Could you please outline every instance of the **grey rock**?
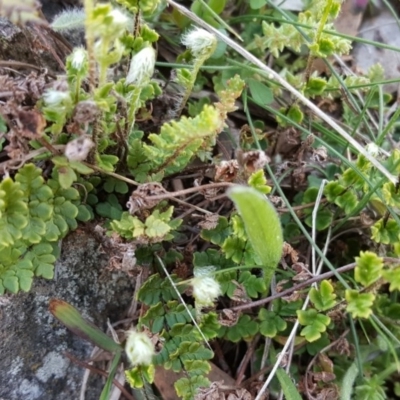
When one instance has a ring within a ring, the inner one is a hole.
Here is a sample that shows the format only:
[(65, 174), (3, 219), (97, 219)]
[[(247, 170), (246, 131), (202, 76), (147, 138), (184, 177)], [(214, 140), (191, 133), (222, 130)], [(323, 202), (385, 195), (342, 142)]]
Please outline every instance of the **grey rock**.
[[(131, 301), (133, 292), (132, 282), (123, 272), (111, 272), (106, 269), (107, 261), (106, 255), (100, 251), (98, 243), (87, 233), (81, 231), (70, 234), (63, 242), (61, 258), (56, 264), (56, 279), (52, 280), (36, 279), (30, 292), (11, 296), (0, 297), (0, 400), (78, 400), (84, 371), (63, 355), (64, 351), (70, 353), (80, 360), (88, 360), (94, 346), (74, 335), (55, 319), (47, 309), (51, 298), (58, 298), (68, 302), (78, 309), (83, 316), (102, 329), (106, 329), (107, 318), (114, 322), (122, 318)], [(104, 383), (100, 377), (91, 375), (87, 387), (86, 400), (98, 400)]]

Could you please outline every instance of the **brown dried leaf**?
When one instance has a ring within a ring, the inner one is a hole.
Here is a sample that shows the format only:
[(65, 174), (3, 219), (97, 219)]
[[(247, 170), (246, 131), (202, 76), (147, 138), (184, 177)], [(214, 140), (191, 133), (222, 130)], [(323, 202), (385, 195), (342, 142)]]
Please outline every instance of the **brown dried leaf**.
[(284, 241), (283, 250), (283, 257), (285, 257), (289, 255), (292, 263), (294, 264), (297, 263), (299, 258), (298, 253), (289, 243), (285, 242)]
[(318, 356), (318, 362), (323, 371), (326, 372), (333, 373), (333, 363), (331, 359), (324, 353), (319, 353)]
[(264, 151), (254, 150), (255, 151), (250, 151), (242, 153), (238, 153), (238, 161), (240, 165), (244, 168), (245, 172), (249, 175), (259, 170), (264, 168), (267, 163), (269, 165), (270, 159)]
[(198, 223), (198, 226), (203, 229), (210, 230), (214, 229), (218, 224), (219, 216), (218, 214), (206, 214), (204, 217), (204, 219)]
[(220, 390), (220, 389), (224, 382), (220, 381), (222, 382), (212, 382), (209, 388), (200, 388), (194, 398), (194, 400), (225, 400), (225, 395)]
[(340, 398), (340, 393), (339, 388), (335, 385), (331, 385), (331, 387), (325, 388), (324, 388), (316, 395), (316, 399), (319, 400), (338, 400), (336, 399)]
[(156, 182), (151, 183), (143, 184), (138, 187), (131, 195), (129, 200), (126, 205), (131, 215), (134, 215), (137, 211), (150, 209), (155, 207), (161, 200), (148, 198), (150, 197), (167, 193), (161, 184)]
[(218, 316), (218, 320), (221, 325), (224, 326), (230, 327), (236, 325), (238, 321), (239, 317), (239, 313), (229, 309), (223, 309)]
[(223, 161), (218, 165), (216, 166), (215, 171), (215, 181), (226, 182), (232, 182), (236, 180), (237, 178), (238, 173), (239, 169), (239, 165), (237, 160), (231, 160), (227, 161)]
[(330, 382), (336, 379), (336, 375), (333, 373), (323, 371), (321, 372), (317, 372), (313, 373), (313, 379), (317, 382), (323, 382), (325, 383)]
[(176, 265), (173, 271), (173, 273), (177, 275), (180, 278), (184, 280), (188, 278), (191, 273), (191, 271), (187, 263), (177, 260), (176, 263)]
[(335, 344), (332, 349), (334, 351), (341, 355), (344, 355), (348, 357), (350, 356), (352, 352), (351, 350), (351, 346), (347, 339), (345, 338), (343, 338), (338, 341)]
[(234, 283), (236, 287), (231, 298), (234, 301), (242, 303), (245, 303), (250, 301), (250, 299), (247, 295), (246, 291), (243, 285), (242, 285), (236, 281), (233, 280), (232, 283)]
[(76, 106), (74, 110), (73, 116), (73, 120), (79, 123), (89, 123), (95, 121), (96, 117), (98, 116), (100, 112), (99, 108), (95, 102), (91, 100), (86, 100), (84, 101), (80, 101)]
[(296, 272), (296, 275), (291, 279), (294, 281), (304, 281), (311, 278), (312, 276), (311, 272), (309, 270), (307, 265), (301, 262), (297, 262), (292, 265), (292, 269)]
[(18, 133), (23, 137), (31, 140), (36, 139), (42, 136), (44, 129), (46, 125), (46, 121), (42, 114), (38, 111), (33, 109), (34, 110), (18, 110), (15, 121), (18, 127)]
[(252, 397), (250, 393), (245, 389), (241, 388), (242, 389), (237, 389), (234, 393), (230, 393), (227, 397), (227, 400), (252, 400)]

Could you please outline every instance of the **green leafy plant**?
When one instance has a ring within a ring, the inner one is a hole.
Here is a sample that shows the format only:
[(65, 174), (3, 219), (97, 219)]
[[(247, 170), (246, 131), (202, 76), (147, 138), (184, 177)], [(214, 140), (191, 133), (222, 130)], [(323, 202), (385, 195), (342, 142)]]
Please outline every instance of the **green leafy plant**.
[[(195, 0), (190, 11), (171, 0), (166, 0), (173, 10), (158, 0), (117, 0), (112, 4), (85, 0), (84, 10), (68, 10), (51, 23), (57, 31), (84, 28), (86, 47), (74, 48), (65, 61), (65, 76), (45, 85), (38, 80), (37, 90), (23, 88), (31, 97), (19, 100), (21, 81), (3, 91), (19, 94), (0, 107), (0, 148), (6, 160), (0, 164), (3, 177), (0, 186), (0, 294), (30, 290), (34, 277), (52, 278), (59, 241), (82, 222), (94, 219), (104, 230), (104, 239), (115, 254), (112, 267), (137, 278), (138, 289), (135, 295), (135, 328), (125, 326), (120, 345), (82, 318), (74, 308), (57, 299), (49, 306), (54, 315), (76, 334), (113, 354), (101, 399), (107, 399), (123, 352), (130, 364), (124, 363), (126, 381), (135, 390), (151, 391), (157, 366), (183, 375), (173, 383), (178, 396), (188, 400), (208, 396), (263, 397), (268, 386), (271, 396), (284, 397), (387, 398), (388, 387), (395, 392), (399, 338), (400, 245), (399, 193), (400, 153), (395, 147), (400, 111), (392, 112), (389, 93), (378, 87), (384, 79), (384, 69), (375, 65), (363, 76), (343, 76), (329, 63), (333, 56), (349, 54), (351, 39), (335, 31), (333, 24), (341, 9), (340, 1), (313, 0), (298, 14), (288, 13), (266, 0), (255, 0), (228, 5), (225, 1)], [(228, 365), (233, 361), (244, 393), (228, 393), (212, 381), (211, 364)], [(267, 373), (263, 387), (248, 385), (242, 378), (247, 371)], [(327, 67), (323, 75), (313, 65), (317, 58)], [(335, 110), (341, 126), (322, 110)], [(193, 17), (202, 28), (188, 27)], [(239, 40), (234, 43), (225, 35), (228, 31)], [(266, 55), (274, 69), (262, 65)], [(235, 49), (253, 65), (237, 57)], [(305, 107), (315, 111), (317, 119)]]

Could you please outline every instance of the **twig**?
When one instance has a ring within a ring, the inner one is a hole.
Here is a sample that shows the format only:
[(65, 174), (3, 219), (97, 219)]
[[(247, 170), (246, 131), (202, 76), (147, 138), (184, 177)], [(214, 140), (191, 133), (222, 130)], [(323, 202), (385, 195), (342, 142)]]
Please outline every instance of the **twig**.
[(212, 183), (199, 186), (186, 189), (153, 196), (148, 196), (147, 199), (151, 201), (152, 200), (159, 200), (168, 199), (174, 197), (183, 196), (192, 193), (198, 192), (204, 190), (218, 188), (225, 188), (230, 187), (235, 185), (235, 184), (227, 182), (220, 182), (216, 183)]
[(265, 73), (266, 73), (269, 79), (274, 80), (280, 84), (313, 112), (318, 117), (324, 121), (339, 134), (361, 154), (368, 160), (385, 176), (392, 182), (396, 184), (398, 180), (397, 176), (392, 175), (388, 170), (373, 157), (351, 136), (331, 118), (292, 86), (276, 72), (267, 66), (260, 60), (244, 48), (222, 33), (199, 18), (195, 14), (173, 0), (167, 0), (168, 3), (184, 15), (205, 29), (214, 34), (220, 39), (250, 62), (258, 67)]
[(239, 387), (241, 384), (243, 380), (245, 372), (247, 368), (249, 362), (255, 351), (255, 349), (259, 341), (261, 335), (257, 335), (252, 341), (246, 352), (246, 353), (240, 365), (236, 378), (235, 385)]
[[(2, 60), (0, 60), (0, 67), (22, 68), (27, 68), (36, 70), (40, 72), (44, 69), (35, 65), (23, 62), (11, 60), (6, 61)], [(46, 72), (47, 75), (53, 79), (57, 79), (56, 75)]]
[(106, 175), (108, 175), (132, 185), (139, 186), (140, 186), (140, 183), (126, 177), (113, 172), (107, 171), (106, 171), (95, 165), (85, 162), (82, 163), (84, 164), (90, 168), (95, 170)]
[[(337, 273), (342, 273), (347, 272), (353, 269), (356, 265), (356, 263), (350, 263), (335, 270), (335, 272), (329, 271), (323, 274), (318, 275), (290, 288), (276, 294), (263, 299), (258, 300), (253, 302), (238, 306), (230, 308), (230, 310), (235, 311), (239, 311), (247, 309), (254, 307), (261, 306), (270, 302), (277, 299), (284, 297), (302, 289), (314, 283), (333, 277)], [(400, 263), (400, 259), (389, 257), (382, 257), (385, 263)]]

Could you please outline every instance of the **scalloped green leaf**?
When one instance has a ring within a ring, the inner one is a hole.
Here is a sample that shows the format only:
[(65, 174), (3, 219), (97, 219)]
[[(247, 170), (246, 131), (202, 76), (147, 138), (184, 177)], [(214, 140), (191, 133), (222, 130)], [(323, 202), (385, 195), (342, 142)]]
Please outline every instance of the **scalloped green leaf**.
[(187, 372), (192, 376), (198, 375), (201, 376), (206, 376), (211, 370), (211, 366), (209, 362), (205, 360), (192, 359), (188, 359), (183, 361), (184, 367)]
[(22, 230), (28, 223), (28, 206), (24, 199), (24, 194), (20, 188), (20, 184), (14, 181), (9, 177), (2, 180), (0, 184), (0, 246), (8, 246), (14, 244), (14, 242), (22, 237)]
[(5, 289), (11, 293), (15, 294), (18, 293), (19, 289), (19, 282), (17, 277), (15, 276), (6, 276), (2, 279), (2, 283)]
[(46, 230), (46, 226), (45, 222), (41, 219), (33, 217), (29, 218), (28, 223), (22, 230), (22, 238), (25, 242), (30, 244), (39, 243), (43, 238)]
[(244, 340), (250, 340), (256, 335), (259, 330), (259, 324), (248, 315), (241, 315), (236, 325), (230, 327), (226, 327), (222, 326), (220, 331), (218, 335), (220, 337), (224, 337), (228, 340), (236, 343), (243, 339)]
[(210, 230), (203, 229), (201, 232), (201, 238), (212, 243), (216, 245), (222, 245), (227, 238), (231, 235), (232, 229), (226, 217), (222, 217), (220, 216), (218, 220), (218, 224), (214, 229)]
[(279, 316), (273, 311), (270, 311), (262, 307), (259, 312), (258, 317), (260, 321), (260, 333), (267, 337), (274, 338), (278, 332), (286, 329), (287, 323)]
[(347, 215), (351, 213), (353, 209), (357, 206), (358, 200), (357, 195), (350, 189), (352, 188), (347, 188), (337, 182), (329, 182), (324, 189), (324, 193), (328, 201), (332, 202), (342, 208)]
[(209, 360), (213, 358), (214, 354), (209, 348), (205, 347), (202, 343), (189, 341), (184, 341), (179, 344), (178, 353), (182, 362), (193, 360)]
[(400, 232), (400, 227), (395, 220), (390, 219), (386, 221), (382, 218), (375, 223), (371, 228), (372, 238), (374, 240), (378, 243), (387, 244), (393, 244), (399, 242)]
[(58, 176), (58, 180), (61, 187), (65, 189), (69, 188), (76, 180), (77, 182), (77, 176), (75, 172), (71, 167), (67, 166), (59, 166), (61, 167), (57, 167)]
[(331, 283), (327, 280), (323, 280), (320, 284), (319, 289), (311, 288), (309, 293), (310, 299), (314, 305), (316, 309), (321, 311), (325, 311), (331, 308), (336, 304), (335, 300), (337, 295), (334, 293), (334, 289)]
[(254, 275), (249, 271), (244, 271), (240, 273), (238, 282), (243, 285), (245, 289), (248, 296), (252, 298), (258, 298), (259, 294), (265, 293), (267, 291), (267, 287), (265, 283), (264, 279), (261, 278)]
[(389, 289), (389, 291), (400, 290), (400, 268), (396, 268), (388, 270), (382, 272), (382, 275), (385, 280), (390, 284)]
[(121, 205), (114, 193), (111, 194), (107, 196), (107, 201), (105, 202), (100, 202), (95, 206), (96, 212), (99, 215), (103, 217), (112, 219), (113, 220), (120, 220), (122, 216), (123, 212), (122, 206)]
[(321, 337), (321, 333), (325, 332), (327, 327), (330, 323), (331, 320), (328, 316), (318, 313), (318, 311), (314, 309), (307, 310), (297, 310), (297, 314), (299, 322), (301, 325), (305, 326), (300, 333), (308, 342), (312, 342), (317, 340)]
[(36, 276), (40, 276), (46, 279), (52, 279), (54, 275), (54, 265), (56, 258), (53, 253), (53, 247), (48, 243), (43, 243), (43, 242), (34, 246), (33, 246), (27, 254), (25, 258), (31, 261), (33, 266), (33, 270)]
[(387, 205), (391, 206), (398, 207), (400, 206), (400, 194), (396, 184), (391, 182), (387, 182), (383, 185), (382, 190), (382, 194)]
[(148, 365), (140, 365), (133, 368), (125, 371), (125, 376), (127, 381), (132, 388), (141, 388), (144, 386), (144, 382), (153, 383), (155, 375), (155, 368), (153, 364)]
[(127, 183), (112, 177), (108, 177), (105, 181), (103, 185), (104, 190), (108, 193), (113, 193), (113, 192), (117, 193), (124, 194), (128, 193), (129, 189)]
[(355, 280), (365, 286), (369, 286), (378, 280), (381, 276), (382, 271), (383, 267), (383, 258), (378, 256), (374, 253), (370, 251), (360, 251), (360, 257), (355, 257), (356, 265), (354, 273)]
[(351, 313), (353, 318), (369, 318), (372, 313), (372, 307), (375, 299), (375, 295), (371, 293), (360, 293), (356, 290), (346, 290), (345, 294), (345, 298), (348, 304), (346, 308), (347, 312)]
[(150, 215), (146, 220), (145, 225), (146, 226), (145, 230), (145, 234), (150, 238), (161, 238), (168, 234), (171, 230), (170, 226), (166, 223), (164, 221), (160, 220), (154, 215)]
[(120, 159), (116, 156), (108, 154), (103, 154), (99, 155), (96, 155), (96, 161), (99, 167), (100, 168), (106, 171), (111, 172), (114, 170), (114, 166), (116, 165), (119, 160)]
[(321, 77), (311, 76), (307, 83), (305, 90), (305, 93), (309, 96), (317, 96), (322, 94), (326, 88), (327, 84), (327, 81)]
[(248, 184), (260, 192), (264, 194), (267, 194), (271, 192), (272, 188), (268, 185), (267, 184), (267, 180), (265, 176), (264, 170), (261, 169), (257, 171), (253, 173), (252, 173), (248, 180)]
[[(161, 300), (167, 301), (179, 299), (175, 289), (171, 285), (168, 279), (161, 278), (159, 274), (154, 274), (148, 278), (146, 282), (142, 285), (138, 292), (138, 300), (148, 305), (152, 305), (156, 304)], [(185, 290), (181, 285), (177, 287), (179, 292), (181, 293)], [(171, 278), (176, 282), (178, 282), (175, 275), (171, 275)]]
[(187, 378), (182, 378), (175, 382), (174, 386), (177, 393), (183, 400), (193, 400), (197, 393), (199, 388), (208, 388), (210, 385), (210, 381), (206, 377), (197, 375), (196, 376)]
[(93, 214), (93, 210), (92, 212), (91, 207), (83, 204), (79, 204), (77, 207), (78, 209), (78, 213), (76, 217), (77, 220), (82, 222), (86, 222), (90, 220), (94, 217)]

